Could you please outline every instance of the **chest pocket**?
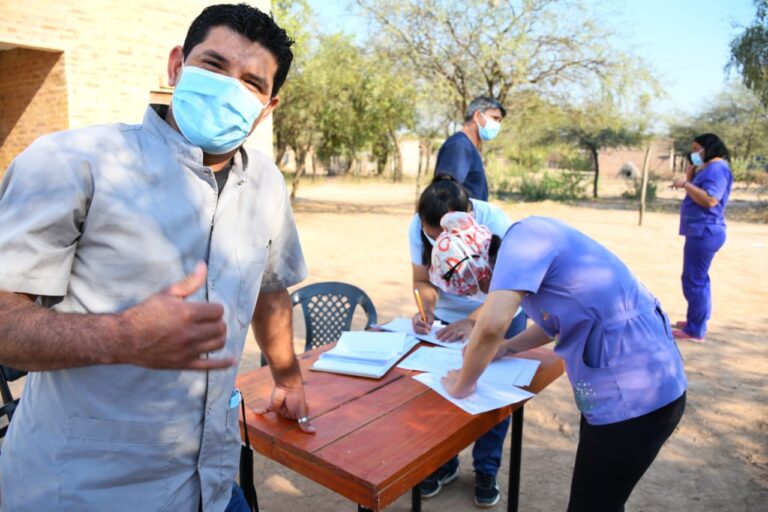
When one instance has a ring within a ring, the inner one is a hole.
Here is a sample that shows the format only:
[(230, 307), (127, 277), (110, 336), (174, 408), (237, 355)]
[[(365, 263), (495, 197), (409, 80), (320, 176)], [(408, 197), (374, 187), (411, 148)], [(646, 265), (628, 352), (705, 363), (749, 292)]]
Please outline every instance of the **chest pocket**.
[(250, 321), (253, 315), (263, 276), (268, 254), (268, 248), (261, 246), (256, 247), (241, 247), (236, 249), (236, 255), (239, 273), (239, 279), (238, 318), (242, 326), (246, 326)]

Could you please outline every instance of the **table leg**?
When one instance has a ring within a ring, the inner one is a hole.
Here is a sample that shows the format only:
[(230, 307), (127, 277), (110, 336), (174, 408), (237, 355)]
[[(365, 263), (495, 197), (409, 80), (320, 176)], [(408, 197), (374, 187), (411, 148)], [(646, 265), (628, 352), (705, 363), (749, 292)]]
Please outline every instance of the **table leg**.
[(511, 437), (510, 467), (508, 485), (508, 501), (507, 512), (518, 512), (519, 493), (521, 469), (522, 440), (523, 428), (523, 414), (524, 406), (522, 406), (513, 413)]
[(421, 494), (419, 485), (416, 485), (412, 490), (412, 512), (421, 512)]

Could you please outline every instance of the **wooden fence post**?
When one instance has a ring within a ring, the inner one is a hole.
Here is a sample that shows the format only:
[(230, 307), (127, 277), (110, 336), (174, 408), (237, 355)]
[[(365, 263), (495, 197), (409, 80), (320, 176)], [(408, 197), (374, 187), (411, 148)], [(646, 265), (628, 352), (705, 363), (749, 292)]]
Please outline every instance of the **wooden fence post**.
[(642, 172), (641, 189), (640, 197), (639, 216), (639, 226), (642, 226), (644, 211), (645, 211), (647, 190), (649, 176), (648, 166), (649, 168), (649, 161), (651, 150), (651, 146), (649, 145), (645, 153)]

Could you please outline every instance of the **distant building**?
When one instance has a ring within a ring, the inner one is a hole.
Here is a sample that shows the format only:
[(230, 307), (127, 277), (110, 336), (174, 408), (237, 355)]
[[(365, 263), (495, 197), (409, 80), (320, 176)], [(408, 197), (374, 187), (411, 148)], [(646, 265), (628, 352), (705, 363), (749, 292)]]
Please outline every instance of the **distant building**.
[[(626, 148), (604, 149), (599, 152), (598, 161), (602, 176), (613, 175), (631, 178), (637, 177), (642, 171), (646, 147), (637, 147), (633, 148)], [(649, 172), (658, 175), (665, 175), (673, 173), (674, 152), (673, 141), (669, 138), (657, 138), (650, 141), (651, 151), (649, 162)]]
[[(208, 5), (221, 2), (194, 0), (175, 0), (167, 2), (144, 0), (81, 0), (73, 1), (29, 0), (0, 0), (0, 145), (0, 175), (15, 156), (39, 136), (55, 131), (94, 124), (119, 122), (140, 123), (148, 101), (168, 102), (172, 90), (167, 87), (167, 59), (172, 46), (182, 45), (190, 22)], [(251, 137), (247, 143), (272, 156), (272, 122), (270, 117)], [(271, 0), (255, 0), (247, 3), (266, 11), (271, 7)]]

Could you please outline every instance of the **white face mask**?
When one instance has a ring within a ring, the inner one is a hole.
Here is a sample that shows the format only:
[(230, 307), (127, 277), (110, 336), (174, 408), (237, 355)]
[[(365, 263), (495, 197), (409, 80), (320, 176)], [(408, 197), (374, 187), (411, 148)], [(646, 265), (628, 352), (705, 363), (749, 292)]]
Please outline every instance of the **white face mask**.
[(430, 237), (422, 228), (422, 232), (424, 236), (432, 246), (434, 246), (436, 242), (434, 238)]

